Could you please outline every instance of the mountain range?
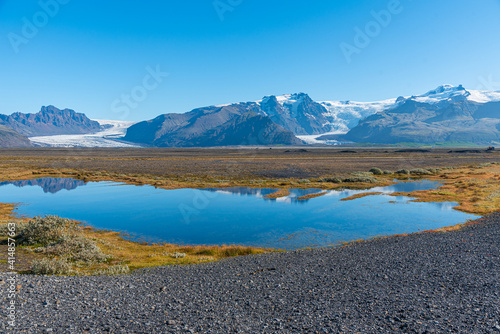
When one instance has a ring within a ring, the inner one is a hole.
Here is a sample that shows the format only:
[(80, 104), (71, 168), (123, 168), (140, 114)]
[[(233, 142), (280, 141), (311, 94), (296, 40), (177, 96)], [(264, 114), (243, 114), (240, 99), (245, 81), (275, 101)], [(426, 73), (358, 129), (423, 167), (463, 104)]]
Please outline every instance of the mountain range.
[(471, 143), (488, 145), (500, 142), (500, 94), (484, 93), (466, 90), (461, 86), (456, 87), (450, 86), (442, 86), (419, 97), (402, 98), (391, 108), (368, 117), (360, 121), (358, 125), (350, 130), (343, 138), (352, 142), (383, 143), (390, 144), (410, 142), (415, 143)]
[(101, 129), (100, 124), (96, 121), (91, 120), (84, 114), (75, 112), (74, 110), (68, 109), (61, 110), (53, 106), (44, 106), (38, 113), (32, 114), (25, 114), (18, 112), (8, 115), (0, 115), (0, 125), (4, 125), (25, 136), (43, 136), (69, 134), (82, 134), (95, 132)]
[(36, 114), (15, 113), (9, 116), (0, 115), (0, 146), (30, 146), (29, 137), (35, 146), (90, 146), (117, 147), (140, 146), (173, 147), (196, 147), (246, 145), (302, 145), (314, 143), (361, 143), (390, 144), (415, 143), (419, 144), (448, 143), (460, 143), (490, 145), (500, 143), (500, 92), (468, 90), (461, 86), (442, 85), (422, 95), (396, 98), (375, 102), (329, 101), (315, 101), (305, 93), (290, 94), (277, 96), (271, 95), (255, 102), (243, 102), (198, 108), (185, 113), (162, 114), (154, 119), (135, 123), (116, 121), (94, 121), (82, 114), (69, 109), (60, 110), (53, 106), (44, 107)]

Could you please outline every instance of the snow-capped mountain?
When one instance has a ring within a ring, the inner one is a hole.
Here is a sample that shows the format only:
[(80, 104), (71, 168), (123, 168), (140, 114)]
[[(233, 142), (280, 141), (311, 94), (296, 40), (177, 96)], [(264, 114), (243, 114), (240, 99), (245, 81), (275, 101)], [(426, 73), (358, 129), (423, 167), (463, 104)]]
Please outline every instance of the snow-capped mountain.
[(350, 130), (343, 138), (356, 142), (393, 144), (406, 142), (419, 143), (463, 143), (495, 145), (500, 142), (500, 92), (490, 92), (471, 90), (467, 90), (461, 86), (444, 85), (421, 95), (397, 99), (395, 104), (384, 110), (361, 120), (358, 125)]
[(332, 124), (336, 125), (338, 129), (346, 132), (357, 125), (359, 121), (367, 117), (376, 113), (392, 109), (409, 100), (415, 101), (420, 103), (435, 104), (445, 104), (465, 100), (480, 103), (484, 103), (500, 101), (500, 91), (496, 92), (487, 91), (469, 90), (464, 89), (462, 85), (454, 86), (449, 84), (440, 86), (421, 95), (405, 97), (401, 96), (397, 98), (374, 102), (336, 101), (326, 101), (318, 102), (328, 110), (328, 116), (332, 117)]
[[(274, 96), (266, 96), (262, 100), (256, 101), (260, 106), (264, 113), (279, 124), (291, 130), (298, 135), (306, 137), (328, 133), (345, 133), (351, 128), (357, 125), (359, 120), (380, 111), (387, 109), (395, 104), (396, 99), (377, 102), (330, 101), (326, 101), (314, 102), (307, 94), (301, 93), (296, 94), (289, 94)], [(299, 126), (303, 122), (310, 122), (317, 123), (316, 126)]]
[(327, 110), (320, 104), (314, 101), (305, 93), (276, 96), (265, 96), (262, 100), (254, 102), (260, 107), (259, 112), (263, 115), (269, 117), (272, 121), (297, 135), (317, 135), (332, 131), (338, 130), (335, 125), (331, 125), (330, 118), (327, 114)]
[(396, 108), (396, 107), (409, 100), (421, 103), (432, 104), (439, 104), (443, 107), (447, 104), (463, 100), (480, 103), (484, 103), (500, 101), (500, 92), (488, 91), (468, 90), (464, 89), (462, 85), (454, 86), (449, 84), (440, 86), (421, 95), (405, 97), (401, 96), (397, 98), (374, 102), (336, 101), (328, 101), (318, 102), (328, 110), (329, 115), (332, 119), (332, 123), (340, 130), (347, 132), (358, 124), (360, 120), (374, 114)]
[(473, 102), (482, 103), (495, 102), (500, 101), (500, 92), (490, 91), (467, 90), (461, 85), (457, 86), (449, 85), (442, 85), (433, 90), (427, 92), (427, 93), (417, 96), (413, 96), (405, 99), (406, 100), (412, 100), (421, 103), (435, 104), (442, 103), (451, 103), (465, 100)]
[[(454, 113), (465, 113), (461, 120), (468, 117), (471, 121), (471, 112), (467, 113), (470, 108), (475, 108), (483, 104), (500, 100), (500, 92), (467, 91), (461, 86), (443, 85), (421, 95), (395, 98), (374, 102), (330, 101), (315, 102), (309, 95), (302, 93), (265, 96), (262, 100), (219, 105), (196, 109), (186, 114), (172, 114), (162, 115), (161, 122), (157, 124), (158, 119), (140, 123), (132, 127), (124, 139), (145, 144), (167, 146), (200, 146), (199, 140), (203, 139), (203, 146), (220, 145), (219, 141), (214, 141), (214, 135), (207, 132), (213, 131), (221, 138), (233, 138), (226, 143), (246, 142), (245, 138), (258, 130), (248, 126), (248, 133), (236, 129), (236, 127), (243, 129), (243, 123), (229, 124), (231, 120), (248, 112), (253, 112), (269, 119), (277, 125), (292, 133), (301, 140), (309, 144), (334, 143), (338, 135), (349, 133), (344, 140), (363, 141), (368, 138), (376, 142), (379, 135), (390, 141), (398, 141), (402, 139), (388, 139), (392, 135), (386, 133), (370, 136), (362, 133), (366, 127), (359, 127), (358, 124), (364, 120), (377, 115), (384, 115), (396, 110), (407, 115), (400, 121), (412, 123), (413, 116), (418, 117), (422, 110), (426, 110), (430, 120), (434, 121), (431, 116), (441, 117), (441, 120), (453, 117)], [(441, 140), (448, 140), (448, 134), (453, 132), (453, 123), (450, 129), (439, 131), (443, 136), (435, 137)], [(483, 120), (478, 123), (477, 129), (490, 129)], [(477, 113), (474, 117), (485, 118), (484, 114)], [(420, 128), (426, 136), (429, 132), (424, 130), (425, 126)], [(450, 113), (442, 110), (456, 108)], [(273, 139), (265, 144), (278, 143)], [(497, 136), (493, 134), (487, 138), (493, 139)], [(418, 127), (411, 125), (413, 129), (418, 132)], [(466, 125), (461, 123), (459, 128), (463, 129)], [(235, 132), (241, 140), (235, 140)], [(359, 133), (359, 137), (353, 136), (353, 133)], [(415, 140), (402, 136), (409, 141)], [(440, 128), (440, 124), (431, 125)], [(294, 140), (287, 140), (288, 144)], [(208, 142), (205, 137), (211, 138)], [(357, 131), (350, 132), (353, 128)]]
[[(461, 135), (466, 141), (482, 143), (500, 141), (500, 92), (467, 90), (462, 86), (442, 85), (423, 94), (371, 102), (339, 101), (315, 101), (305, 93), (266, 96), (259, 101), (234, 103), (200, 108), (181, 114), (164, 114), (152, 120), (137, 123), (121, 121), (95, 121), (68, 109), (60, 110), (52, 106), (45, 107), (37, 114), (25, 114), (15, 113), (10, 116), (0, 115), (0, 123), (11, 129), (31, 135), (30, 140), (36, 146), (73, 147), (134, 147), (147, 145), (158, 146), (208, 146), (257, 144), (268, 145), (295, 145), (304, 142), (310, 144), (333, 143), (343, 135), (343, 139), (356, 142), (393, 143), (405, 141), (419, 142), (426, 141), (459, 141)], [(0, 141), (0, 145), (13, 145), (12, 143)], [(24, 145), (31, 145), (25, 138)], [(14, 145), (22, 145), (18, 140)]]

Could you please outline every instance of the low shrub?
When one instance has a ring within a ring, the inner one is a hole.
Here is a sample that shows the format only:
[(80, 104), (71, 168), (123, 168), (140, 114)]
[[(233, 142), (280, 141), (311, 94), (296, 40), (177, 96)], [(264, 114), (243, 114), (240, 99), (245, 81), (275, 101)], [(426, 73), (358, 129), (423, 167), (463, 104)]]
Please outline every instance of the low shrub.
[(430, 173), (435, 174), (437, 174), (442, 171), (442, 168), (430, 168), (428, 169), (427, 169)]
[(184, 258), (186, 255), (186, 253), (175, 252), (169, 255), (173, 258), (179, 259), (177, 258)]
[(343, 182), (341, 178), (335, 177), (325, 177), (318, 180), (321, 182), (337, 183), (341, 183)]
[(352, 176), (357, 177), (371, 177), (374, 175), (370, 172), (355, 172), (351, 174)]
[(62, 275), (66, 275), (71, 273), (71, 265), (64, 259), (58, 259), (54, 258), (52, 259), (44, 258), (39, 260), (37, 259), (33, 260), (31, 264), (31, 269), (34, 274), (45, 275), (52, 275), (57, 274)]
[(78, 222), (55, 216), (47, 216), (43, 217), (37, 217), (26, 223), (18, 224), (17, 228), (18, 232), (17, 239), (19, 245), (37, 245), (38, 247), (33, 249), (34, 252), (49, 255), (49, 257), (59, 257), (63, 259), (48, 260), (47, 258), (33, 261), (32, 271), (36, 274), (67, 274), (71, 269), (71, 265), (84, 266), (107, 261), (110, 257), (103, 253), (95, 241), (85, 237), (82, 233), (81, 227)]
[(67, 256), (70, 260), (78, 262), (83, 262), (87, 264), (98, 262), (105, 262), (109, 257), (102, 252), (95, 242), (81, 235), (66, 235), (62, 237), (55, 243), (45, 247), (37, 248), (36, 251), (42, 248), (42, 252), (47, 254), (61, 256)]
[(299, 184), (307, 184), (312, 182), (308, 179), (301, 179), (297, 181)]
[(388, 175), (392, 175), (393, 173), (393, 172), (388, 170), (384, 170), (383, 173), (383, 174)]
[(416, 169), (412, 169), (410, 172), (410, 174), (419, 175), (429, 175), (433, 174), (433, 173), (426, 169), (423, 169), (420, 168)]
[(368, 171), (370, 172), (374, 175), (382, 175), (385, 173), (379, 168), (373, 167), (375, 168), (372, 168)]
[(43, 246), (56, 242), (61, 238), (69, 233), (79, 230), (79, 223), (71, 220), (55, 216), (47, 216), (43, 217), (36, 217), (28, 222), (18, 227), (17, 241), (19, 245), (34, 245), (39, 244)]
[(351, 177), (343, 179), (343, 182), (352, 183), (360, 182), (361, 183), (377, 183), (377, 179), (373, 177)]
[(5, 236), (11, 231), (9, 228), (9, 224), (13, 223), (14, 225), (15, 223), (16, 231), (18, 231), (24, 228), (27, 224), (27, 222), (17, 221), (1, 221), (0, 228), (0, 235)]
[(402, 169), (395, 172), (398, 174), (410, 174), (410, 170), (406, 169)]

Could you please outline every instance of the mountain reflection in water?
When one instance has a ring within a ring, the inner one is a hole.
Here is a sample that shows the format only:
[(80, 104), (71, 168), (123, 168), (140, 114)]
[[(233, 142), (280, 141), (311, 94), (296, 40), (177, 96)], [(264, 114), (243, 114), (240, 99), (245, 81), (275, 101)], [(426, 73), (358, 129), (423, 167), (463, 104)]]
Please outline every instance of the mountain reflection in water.
[(77, 180), (70, 178), (55, 178), (48, 177), (39, 179), (16, 181), (10, 181), (0, 182), (0, 186), (9, 185), (13, 185), (17, 187), (38, 186), (42, 188), (44, 193), (50, 193), (54, 194), (62, 190), (73, 190), (80, 186), (84, 186), (87, 184), (83, 181)]

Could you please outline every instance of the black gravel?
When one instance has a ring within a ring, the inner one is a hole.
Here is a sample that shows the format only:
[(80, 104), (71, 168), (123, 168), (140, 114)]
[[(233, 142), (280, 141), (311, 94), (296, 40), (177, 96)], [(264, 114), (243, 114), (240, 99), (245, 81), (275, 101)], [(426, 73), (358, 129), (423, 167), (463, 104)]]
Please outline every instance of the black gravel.
[[(483, 219), (477, 224), (456, 232), (419, 234), (360, 242), (348, 247), (284, 252), (235, 258), (215, 263), (191, 266), (172, 266), (139, 271), (131, 275), (90, 277), (55, 277), (17, 276), (17, 284), (21, 285), (17, 309), (17, 324), (14, 330), (7, 329), (5, 322), (3, 332), (30, 333), (84, 333), (327, 333), (351, 332), (362, 333), (500, 333), (500, 214), (494, 214)], [(6, 314), (6, 292), (2, 291), (2, 313)], [(4, 283), (7, 276), (4, 272), (1, 277)]]

